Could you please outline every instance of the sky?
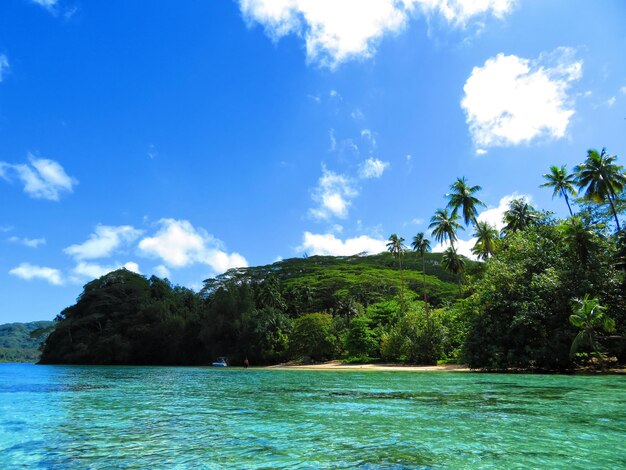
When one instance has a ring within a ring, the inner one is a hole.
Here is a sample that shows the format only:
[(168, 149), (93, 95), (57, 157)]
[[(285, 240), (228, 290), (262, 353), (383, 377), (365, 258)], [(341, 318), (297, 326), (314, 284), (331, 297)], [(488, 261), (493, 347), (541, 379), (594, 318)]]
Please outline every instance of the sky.
[[(536, 208), (567, 216), (565, 203), (540, 185), (551, 164), (574, 166), (584, 160), (588, 149), (606, 147), (624, 165), (626, 150), (626, 5), (625, 1), (535, 0), (164, 0), (156, 3), (122, 0), (1, 0), (0, 17), (0, 323), (50, 319), (75, 301), (87, 281), (121, 267), (199, 290), (203, 280), (233, 267), (269, 264), (281, 259), (319, 254), (343, 255), (383, 252), (388, 235), (396, 233), (409, 242), (417, 232), (426, 232), (435, 210), (446, 206), (449, 187), (458, 176), (483, 187), (478, 197), (486, 204), (479, 217), (501, 228), (501, 215), (513, 197), (526, 197)], [(470, 253), (472, 229), (459, 233), (461, 253)]]

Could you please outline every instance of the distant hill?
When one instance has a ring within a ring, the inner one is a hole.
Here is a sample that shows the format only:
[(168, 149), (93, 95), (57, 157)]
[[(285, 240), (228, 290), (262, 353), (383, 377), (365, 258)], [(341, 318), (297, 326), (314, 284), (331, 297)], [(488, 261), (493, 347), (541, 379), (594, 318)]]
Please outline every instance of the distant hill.
[(26, 323), (10, 323), (0, 325), (0, 362), (37, 362), (40, 355), (39, 347), (48, 335), (45, 333), (35, 338), (31, 337), (32, 332), (38, 330), (44, 330), (52, 327), (53, 321), (37, 321)]

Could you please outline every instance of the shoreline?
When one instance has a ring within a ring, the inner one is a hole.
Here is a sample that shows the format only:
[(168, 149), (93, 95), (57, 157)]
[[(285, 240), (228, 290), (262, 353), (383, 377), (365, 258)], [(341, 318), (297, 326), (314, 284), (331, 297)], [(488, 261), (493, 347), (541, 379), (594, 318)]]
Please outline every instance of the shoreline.
[(562, 375), (626, 375), (626, 368), (611, 368), (604, 370), (598, 370), (582, 368), (572, 370), (568, 372), (521, 370), (492, 371), (477, 369), (471, 369), (465, 365), (459, 364), (425, 365), (410, 365), (390, 363), (348, 364), (344, 364), (337, 360), (320, 363), (310, 364), (287, 363), (269, 366), (254, 367), (255, 369), (274, 370), (307, 370), (330, 371), (346, 370), (347, 371), (383, 371), (406, 372), (457, 372), (519, 374), (530, 374), (549, 375), (553, 374)]
[(413, 372), (427, 371), (428, 372), (471, 372), (471, 369), (463, 365), (457, 364), (433, 365), (409, 365), (389, 363), (367, 364), (344, 364), (337, 360), (313, 364), (296, 364), (290, 363), (261, 367), (261, 369), (278, 370), (319, 370), (323, 371), (336, 370), (373, 371), (390, 371)]

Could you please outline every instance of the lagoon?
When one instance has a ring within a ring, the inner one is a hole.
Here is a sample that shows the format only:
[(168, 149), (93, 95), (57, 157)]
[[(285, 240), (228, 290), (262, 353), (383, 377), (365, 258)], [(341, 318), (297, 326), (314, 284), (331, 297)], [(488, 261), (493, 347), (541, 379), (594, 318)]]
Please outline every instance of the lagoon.
[(168, 468), (328, 468), (626, 468), (626, 376), (505, 375), (450, 372), (311, 371), (301, 370), (223, 369), (180, 367), (40, 366), (29, 364), (0, 364), (0, 468), (102, 468), (113, 467)]

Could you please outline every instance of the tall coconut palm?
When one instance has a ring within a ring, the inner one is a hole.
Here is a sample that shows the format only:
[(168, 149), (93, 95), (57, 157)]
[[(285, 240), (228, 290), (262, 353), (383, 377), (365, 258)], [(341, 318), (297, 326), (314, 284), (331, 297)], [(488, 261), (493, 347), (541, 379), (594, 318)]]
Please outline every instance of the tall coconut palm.
[(431, 251), (430, 241), (425, 236), (422, 231), (413, 237), (412, 247), (414, 251), (420, 255), (422, 259), (423, 271), (423, 292), (425, 307), (427, 327), (429, 327), (429, 312), (427, 296), (426, 288), (425, 255), (426, 253)]
[(436, 240), (441, 243), (445, 243), (445, 241), (449, 241), (452, 248), (454, 251), (454, 243), (457, 239), (457, 230), (462, 229), (462, 226), (458, 223), (459, 217), (456, 213), (449, 214), (447, 209), (438, 209), (432, 219), (428, 229), (432, 229), (432, 233)]
[(492, 256), (496, 250), (499, 241), (498, 230), (486, 222), (478, 222), (476, 226), (476, 231), (473, 235), (477, 240), (471, 252), (481, 259), (485, 260)]
[(515, 232), (519, 230), (523, 230), (530, 225), (536, 220), (537, 216), (533, 207), (528, 204), (525, 200), (520, 198), (512, 200), (509, 205), (509, 209), (504, 214), (503, 220), (506, 226), (502, 229), (502, 233), (506, 235)]
[(549, 187), (553, 188), (553, 198), (557, 195), (564, 198), (571, 216), (573, 215), (573, 213), (569, 202), (568, 193), (573, 196), (577, 195), (574, 185), (576, 181), (575, 175), (568, 173), (565, 165), (559, 167), (555, 165), (550, 167), (550, 173), (543, 174), (543, 178), (548, 181), (539, 187)]
[(622, 166), (615, 164), (617, 157), (608, 155), (604, 147), (600, 153), (594, 149), (588, 150), (587, 158), (585, 162), (575, 167), (577, 182), (581, 191), (585, 188), (585, 198), (601, 203), (609, 202), (616, 222), (617, 232), (621, 231), (620, 225), (614, 203), (618, 193), (622, 192), (626, 184), (626, 175), (623, 170)]
[(594, 227), (586, 225), (580, 217), (576, 216), (572, 216), (560, 224), (560, 228), (565, 242), (569, 245), (576, 254), (583, 265), (587, 264), (596, 243), (596, 235), (594, 231)]
[(402, 257), (406, 248), (403, 244), (404, 238), (400, 237), (395, 233), (390, 236), (386, 245), (388, 250), (398, 261), (401, 274), (401, 299), (402, 309), (404, 312), (404, 281), (402, 263)]
[(458, 178), (450, 187), (451, 193), (447, 194), (448, 200), (449, 198), (448, 208), (452, 209), (452, 214), (456, 215), (460, 209), (462, 211), (462, 215), (465, 225), (468, 226), (471, 221), (474, 225), (478, 224), (476, 218), (478, 213), (477, 208), (480, 206), (485, 206), (484, 203), (474, 196), (477, 192), (481, 190), (481, 186), (469, 186), (465, 177)]
[(458, 284), (459, 290), (459, 295), (461, 295), (461, 285), (460, 276), (463, 272), (465, 267), (465, 263), (464, 261), (453, 248), (447, 248), (443, 253), (441, 264), (444, 269), (457, 277)]

